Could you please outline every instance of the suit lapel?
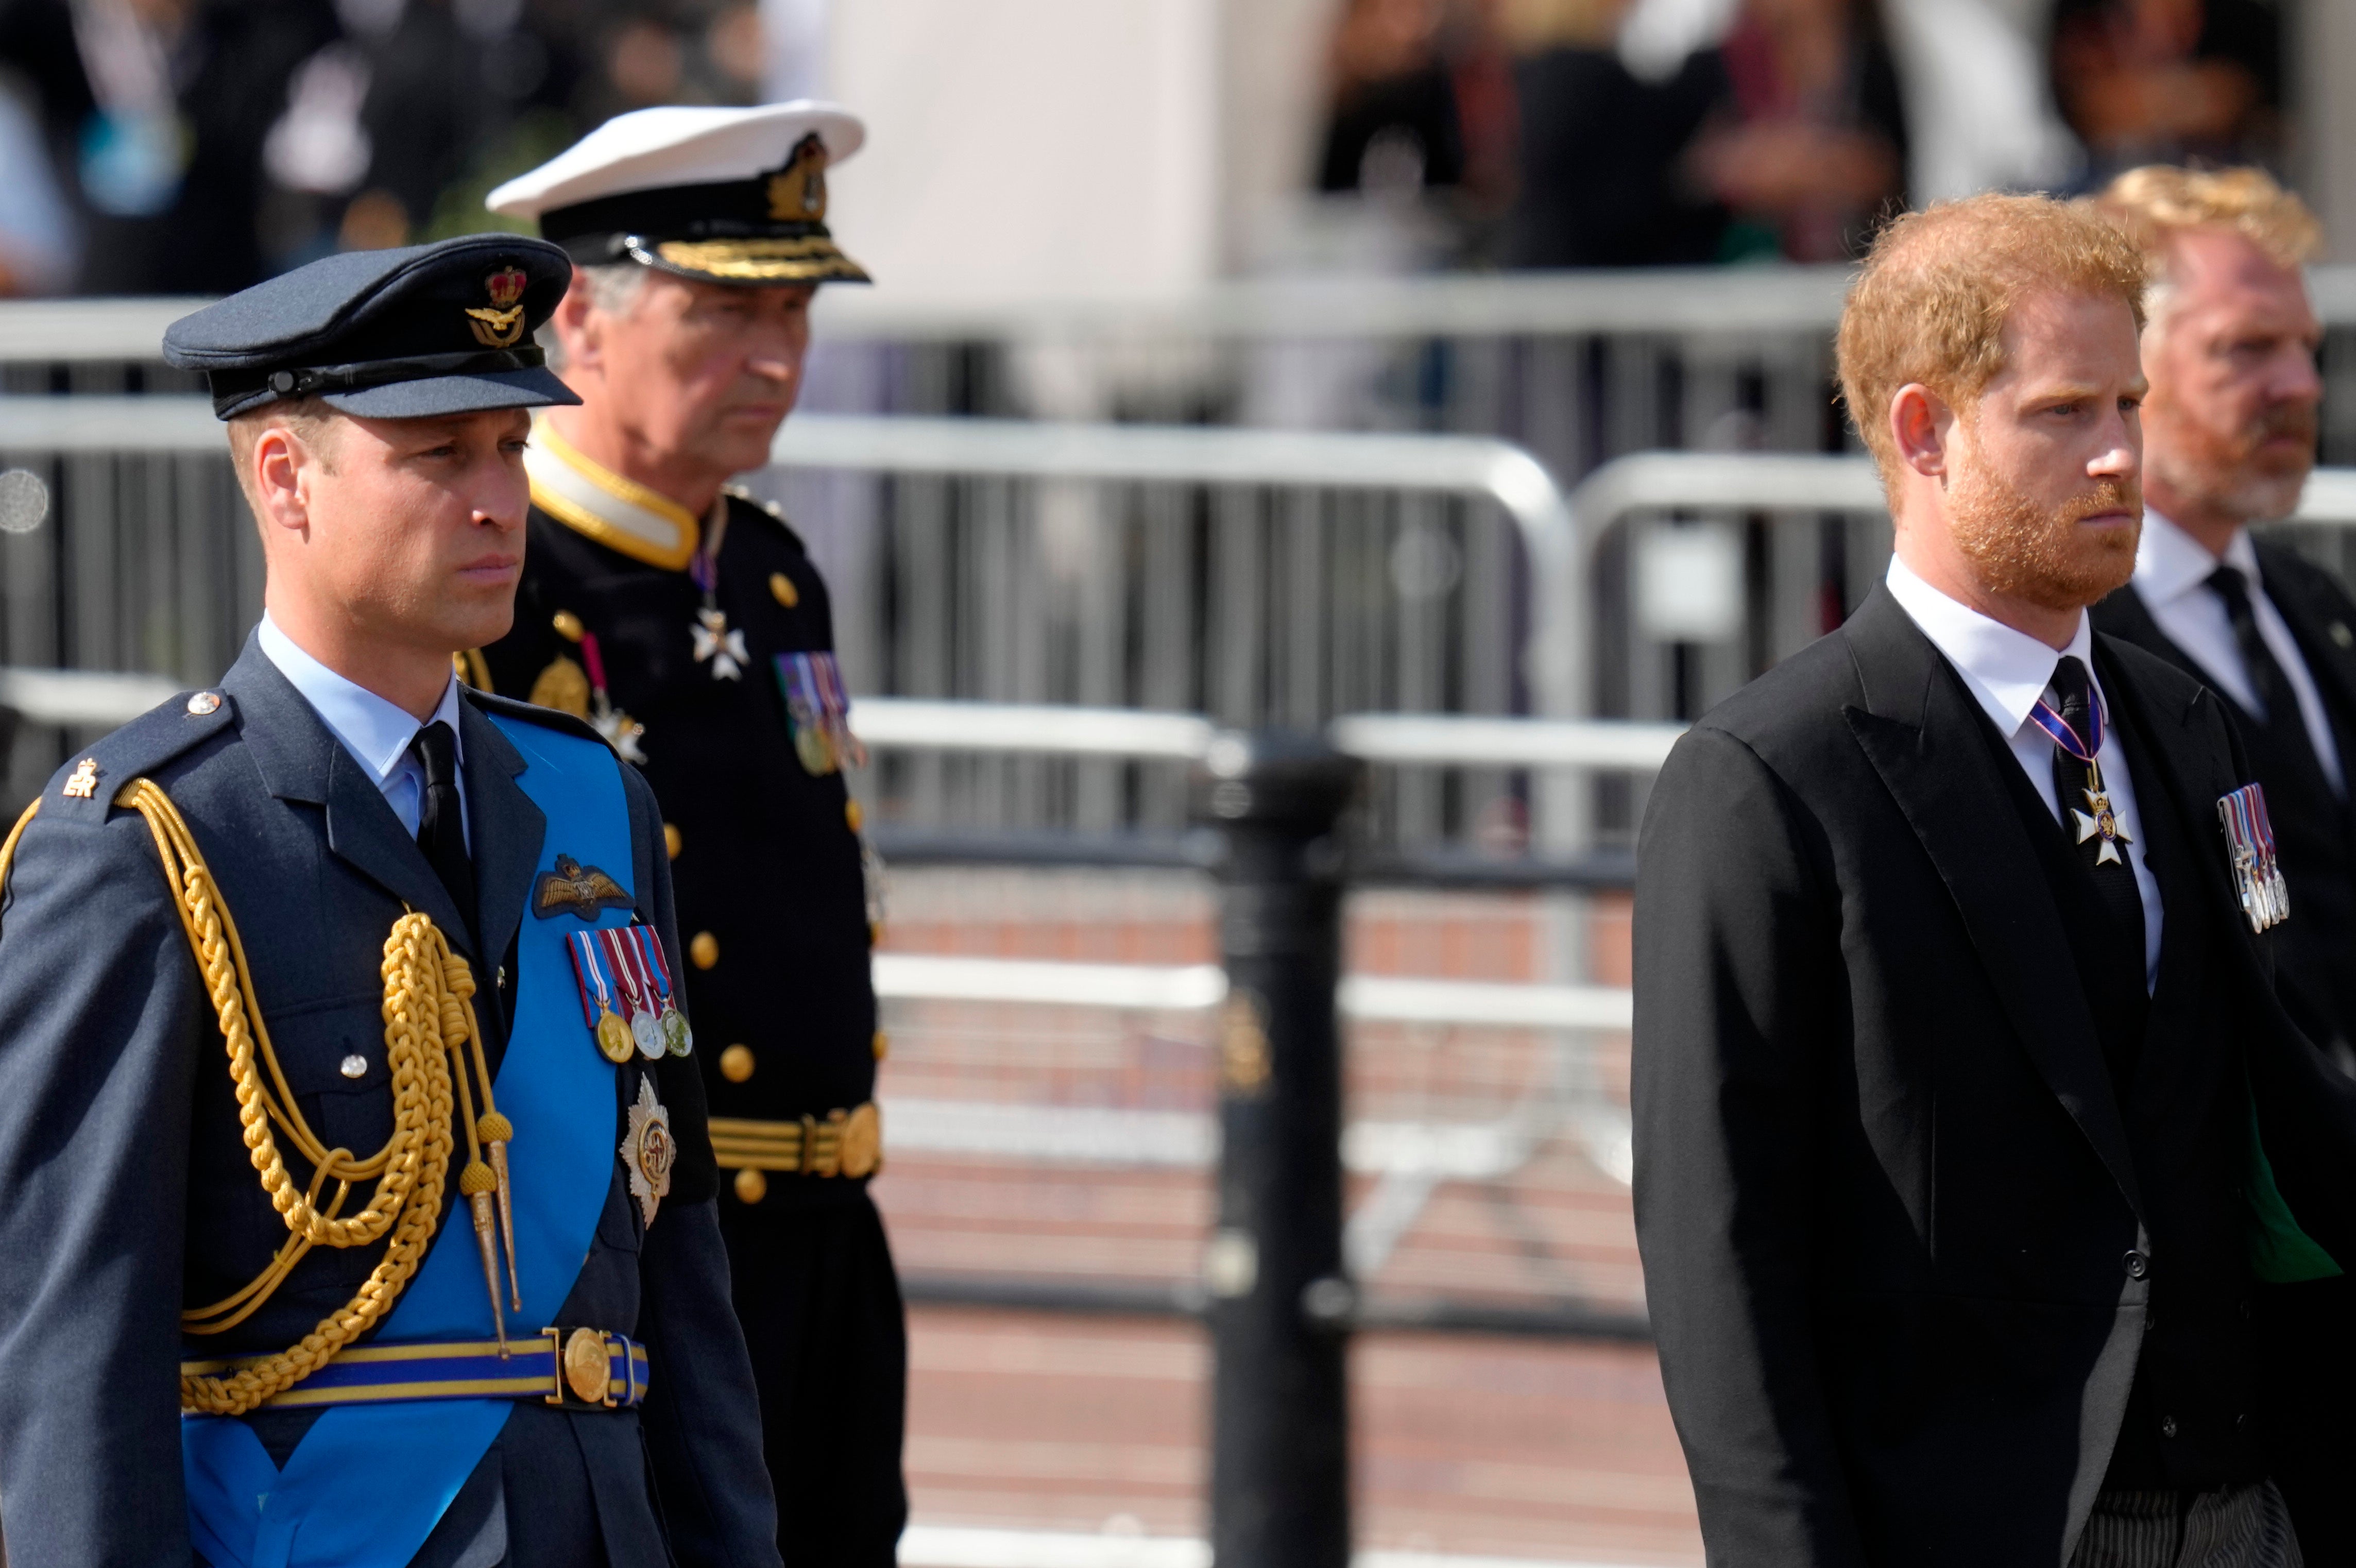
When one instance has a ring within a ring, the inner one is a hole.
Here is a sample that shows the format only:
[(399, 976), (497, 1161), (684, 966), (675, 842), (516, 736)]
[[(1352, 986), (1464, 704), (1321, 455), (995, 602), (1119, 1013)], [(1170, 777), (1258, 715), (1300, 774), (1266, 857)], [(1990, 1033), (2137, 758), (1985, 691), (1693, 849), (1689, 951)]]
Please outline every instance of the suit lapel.
[(2035, 1068), (2079, 1126), (2138, 1213), (2139, 1195), (2117, 1098), (2101, 1053), (2095, 1029), (2042, 868), (2018, 820), (1980, 727), (1987, 723), (1953, 671), (1884, 587), (1878, 585), (1845, 629), (1863, 676), (1868, 705), (1846, 711), (1853, 732), (1947, 886), (1998, 1000)]
[(2256, 545), (2263, 586), (2289, 628), (2309, 671), (2324, 692), (2327, 708), (2336, 715), (2356, 714), (2356, 646), (2343, 646), (2334, 634), (2350, 635), (2351, 629), (2338, 608), (2310, 594), (2308, 582), (2278, 558), (2276, 546), (2269, 543)]
[(472, 703), (462, 699), (461, 713), (465, 782), (470, 815), (472, 857), (477, 874), (479, 929), (486, 961), (500, 961), (519, 924), (546, 835), (546, 817), (514, 781), (528, 766), (520, 752)]
[(443, 884), (365, 768), (335, 737), (309, 703), (252, 639), (221, 683), (240, 705), (241, 736), (273, 796), (324, 808), (328, 849), (412, 909), (426, 914), (462, 950), (470, 945), (467, 928)]

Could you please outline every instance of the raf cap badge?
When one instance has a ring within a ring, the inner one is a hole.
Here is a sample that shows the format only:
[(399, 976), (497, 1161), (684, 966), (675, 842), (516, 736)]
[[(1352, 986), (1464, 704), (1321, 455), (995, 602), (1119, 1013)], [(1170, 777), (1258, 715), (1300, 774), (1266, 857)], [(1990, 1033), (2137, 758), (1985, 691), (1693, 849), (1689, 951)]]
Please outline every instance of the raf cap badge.
[(466, 309), (473, 337), (487, 349), (507, 349), (518, 342), (525, 328), (525, 309), (521, 301), (529, 281), (526, 273), (510, 264), (488, 275), (484, 282), (492, 306)]
[(623, 908), (631, 907), (631, 897), (610, 875), (595, 866), (584, 866), (569, 855), (560, 854), (555, 858), (553, 869), (541, 875), (534, 887), (533, 908), (536, 918), (548, 918), (568, 911), (584, 921), (593, 920), (599, 910), (609, 908)]
[(2252, 783), (2218, 799), (2217, 807), (2231, 857), (2232, 869), (2239, 903), (2254, 932), (2262, 932), (2287, 918), (2289, 908), (2286, 882), (2279, 869), (2275, 841), (2261, 785)]

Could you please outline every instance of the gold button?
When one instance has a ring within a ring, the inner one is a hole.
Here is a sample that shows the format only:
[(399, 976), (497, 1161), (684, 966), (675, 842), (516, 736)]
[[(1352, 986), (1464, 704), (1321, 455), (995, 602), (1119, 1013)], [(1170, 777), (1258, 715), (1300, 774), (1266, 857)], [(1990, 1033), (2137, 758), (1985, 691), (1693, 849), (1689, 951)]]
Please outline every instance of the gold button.
[(790, 578), (782, 573), (772, 573), (769, 578), (769, 585), (772, 594), (780, 605), (789, 608), (797, 607), (798, 602), (798, 593)]
[(863, 823), (863, 812), (860, 803), (855, 798), (847, 800), (844, 810), (845, 820), (851, 830), (855, 832), (861, 831)]
[(729, 1046), (719, 1058), (719, 1069), (723, 1078), (733, 1083), (743, 1083), (754, 1075), (756, 1064), (755, 1055), (748, 1047), (741, 1043)]
[(675, 824), (665, 822), (663, 829), (664, 838), (668, 857), (675, 861), (681, 852), (682, 841), (680, 831)]
[(710, 931), (701, 931), (693, 937), (689, 945), (690, 957), (697, 968), (709, 971), (719, 961), (719, 945), (716, 938)]
[(571, 641), (577, 643), (583, 640), (585, 631), (584, 624), (576, 615), (567, 610), (559, 610), (552, 618), (552, 626), (562, 636)]
[(889, 1047), (888, 1036), (884, 1031), (879, 1029), (873, 1032), (872, 1039), (872, 1051), (874, 1059), (879, 1062), (884, 1060), (888, 1054)]
[(760, 1170), (750, 1167), (738, 1170), (734, 1179), (734, 1193), (740, 1201), (748, 1205), (759, 1204), (766, 1196), (767, 1186), (766, 1176)]

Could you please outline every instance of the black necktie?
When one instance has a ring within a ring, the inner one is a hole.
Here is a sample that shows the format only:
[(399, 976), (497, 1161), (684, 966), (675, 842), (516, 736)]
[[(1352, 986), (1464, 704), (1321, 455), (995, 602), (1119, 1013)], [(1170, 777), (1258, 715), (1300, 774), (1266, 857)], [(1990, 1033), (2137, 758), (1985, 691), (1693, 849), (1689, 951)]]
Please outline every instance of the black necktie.
[[(2109, 912), (2131, 944), (2139, 980), (2143, 973), (2145, 945), (2144, 911), (2123, 832), (2114, 822), (2110, 799), (2099, 778), (2099, 765), (2083, 760), (2058, 740), (2053, 749), (2053, 774), (2062, 820)], [(2065, 656), (2059, 660), (2043, 701), (2058, 714), (2079, 745), (2099, 753), (2102, 731), (2087, 669), (2076, 657)]]
[(2247, 583), (2239, 568), (2222, 564), (2206, 579), (2205, 585), (2222, 600), (2250, 684), (2259, 703), (2258, 717), (2281, 738), (2312, 748), (2312, 740), (2308, 736), (2291, 684), (2258, 628)]
[(409, 747), (424, 771), (425, 784), (421, 805), (417, 842), (469, 928), (476, 913), (476, 890), (471, 861), (465, 843), (455, 734), (447, 724), (437, 720), (421, 728)]

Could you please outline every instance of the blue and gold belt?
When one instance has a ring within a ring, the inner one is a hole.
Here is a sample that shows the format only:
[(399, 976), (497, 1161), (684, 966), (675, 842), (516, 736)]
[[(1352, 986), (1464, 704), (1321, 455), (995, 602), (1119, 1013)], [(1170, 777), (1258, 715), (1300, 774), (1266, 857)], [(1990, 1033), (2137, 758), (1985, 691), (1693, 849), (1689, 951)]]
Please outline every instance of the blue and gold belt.
[[(264, 1402), (264, 1408), (302, 1408), (453, 1398), (542, 1399), (546, 1403), (574, 1409), (632, 1409), (641, 1402), (648, 1388), (649, 1366), (647, 1348), (625, 1336), (585, 1327), (543, 1329), (539, 1344), (511, 1343), (504, 1356), (496, 1341), (444, 1341), (369, 1344), (347, 1349), (288, 1391)], [(236, 1359), (182, 1362), (182, 1375), (232, 1373), (241, 1365)]]

